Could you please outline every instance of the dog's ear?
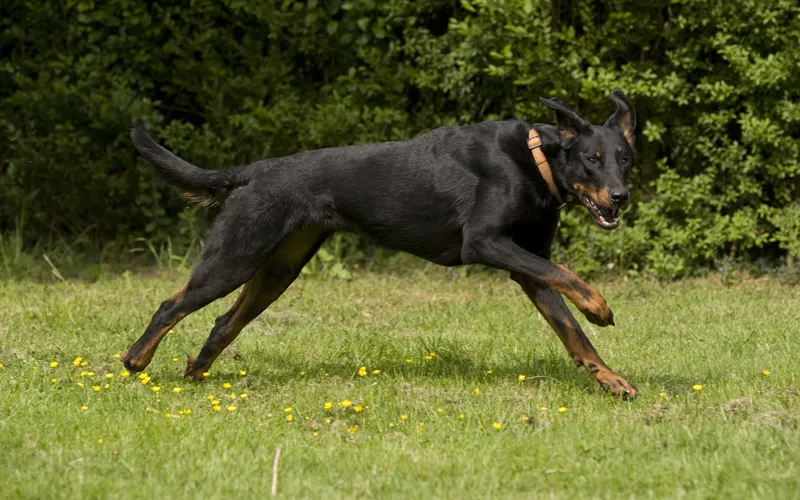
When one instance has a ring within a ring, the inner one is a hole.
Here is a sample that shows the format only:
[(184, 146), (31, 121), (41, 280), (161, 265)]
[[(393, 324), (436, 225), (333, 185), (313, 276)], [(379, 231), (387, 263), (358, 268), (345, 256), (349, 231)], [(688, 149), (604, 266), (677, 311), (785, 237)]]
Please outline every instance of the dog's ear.
[(564, 102), (557, 98), (548, 99), (540, 97), (541, 102), (556, 112), (556, 118), (560, 136), (561, 136), (561, 144), (564, 149), (567, 149), (574, 143), (577, 136), (590, 130), (590, 123), (582, 118), (575, 112), (568, 107)]
[(634, 107), (630, 101), (620, 89), (614, 89), (610, 95), (611, 100), (615, 102), (617, 106), (617, 110), (609, 117), (604, 126), (619, 129), (632, 149), (635, 147), (635, 139), (636, 117)]

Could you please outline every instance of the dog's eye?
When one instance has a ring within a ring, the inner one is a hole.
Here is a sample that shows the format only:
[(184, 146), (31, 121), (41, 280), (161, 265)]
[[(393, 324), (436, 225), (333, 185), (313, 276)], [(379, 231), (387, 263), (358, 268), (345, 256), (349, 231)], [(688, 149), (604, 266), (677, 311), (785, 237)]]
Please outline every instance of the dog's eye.
[(623, 166), (627, 166), (629, 160), (627, 157), (623, 157), (622, 159), (621, 157), (620, 164)]
[(594, 164), (598, 161), (597, 160), (595, 156), (589, 156), (588, 158), (587, 156), (587, 161), (592, 164)]

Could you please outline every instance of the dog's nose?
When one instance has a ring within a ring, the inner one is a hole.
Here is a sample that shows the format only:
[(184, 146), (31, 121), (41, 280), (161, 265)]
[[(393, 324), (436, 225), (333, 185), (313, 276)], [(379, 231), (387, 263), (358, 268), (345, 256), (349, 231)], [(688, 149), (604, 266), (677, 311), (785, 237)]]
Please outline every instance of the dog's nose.
[(630, 197), (628, 190), (624, 188), (615, 188), (610, 191), (609, 196), (612, 202), (619, 206), (625, 205), (629, 201)]

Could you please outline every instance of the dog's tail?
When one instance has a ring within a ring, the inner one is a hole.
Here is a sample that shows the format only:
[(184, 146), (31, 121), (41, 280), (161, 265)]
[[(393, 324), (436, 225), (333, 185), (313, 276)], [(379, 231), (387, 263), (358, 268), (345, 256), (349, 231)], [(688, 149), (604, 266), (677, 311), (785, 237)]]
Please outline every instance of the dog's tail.
[(184, 197), (189, 200), (207, 206), (214, 206), (223, 203), (230, 191), (236, 187), (248, 184), (248, 179), (241, 175), (238, 168), (217, 171), (202, 169), (183, 160), (157, 143), (141, 128), (135, 127), (130, 130), (131, 139), (139, 153), (153, 165), (164, 177), (168, 182), (185, 190)]

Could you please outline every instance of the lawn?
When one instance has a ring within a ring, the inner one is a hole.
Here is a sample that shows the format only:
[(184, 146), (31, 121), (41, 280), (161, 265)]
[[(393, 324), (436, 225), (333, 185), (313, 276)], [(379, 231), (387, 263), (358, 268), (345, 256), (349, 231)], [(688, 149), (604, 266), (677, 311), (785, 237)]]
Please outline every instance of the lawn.
[(205, 382), (192, 384), (182, 378), (186, 352), (196, 355), (216, 317), (234, 300), (234, 294), (187, 318), (166, 337), (149, 368), (147, 385), (132, 373), (125, 377), (118, 356), (140, 335), (158, 304), (182, 285), (184, 274), (125, 275), (92, 283), (0, 282), (0, 494), (6, 498), (252, 498), (269, 496), (276, 446), (282, 449), (278, 469), (278, 496), (286, 498), (596, 498), (800, 498), (800, 292), (771, 281), (748, 281), (729, 287), (706, 279), (667, 284), (640, 281), (595, 283), (614, 311), (617, 326), (601, 329), (581, 322), (606, 363), (639, 387), (641, 398), (629, 403), (607, 396), (584, 369), (575, 369), (557, 338), (514, 283), (493, 274), (448, 280), (449, 272), (400, 275), (366, 274), (349, 281), (301, 280), (242, 334), (217, 362)]

